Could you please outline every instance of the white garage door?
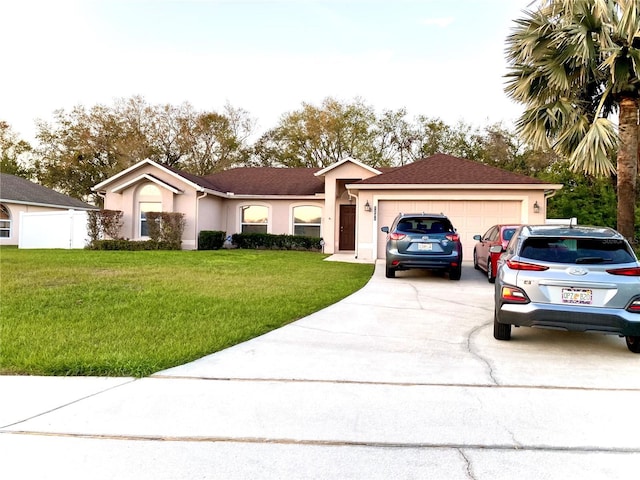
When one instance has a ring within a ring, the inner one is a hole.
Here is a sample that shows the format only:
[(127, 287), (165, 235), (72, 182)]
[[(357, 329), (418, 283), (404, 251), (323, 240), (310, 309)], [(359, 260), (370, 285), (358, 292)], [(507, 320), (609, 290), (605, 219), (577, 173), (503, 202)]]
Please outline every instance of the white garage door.
[[(463, 255), (464, 260), (471, 260), (475, 243), (473, 236), (477, 234), (482, 234), (494, 224), (503, 223), (521, 223), (521, 202), (517, 201), (495, 200), (497, 201), (485, 200), (401, 200), (395, 201), (385, 200), (378, 203), (378, 227), (390, 226), (398, 213), (443, 213), (450, 219), (460, 235), (464, 250)], [(386, 235), (378, 229), (378, 239), (377, 252), (378, 258), (385, 258), (385, 249)]]

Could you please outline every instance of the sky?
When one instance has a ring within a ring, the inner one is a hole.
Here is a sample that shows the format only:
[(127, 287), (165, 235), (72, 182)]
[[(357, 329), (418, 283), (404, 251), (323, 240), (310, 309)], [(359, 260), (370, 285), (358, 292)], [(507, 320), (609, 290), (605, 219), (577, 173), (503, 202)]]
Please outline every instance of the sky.
[(10, 0), (0, 3), (0, 37), (2, 69), (0, 76), (0, 120), (6, 121), (21, 138), (34, 142), (36, 119), (52, 122), (55, 109), (69, 111), (75, 106), (113, 105), (117, 99), (141, 95), (149, 104), (180, 104), (187, 102), (199, 110), (221, 112), (225, 104), (246, 110), (256, 121), (256, 134), (275, 126), (283, 114), (301, 109), (303, 102), (318, 106), (329, 96), (346, 103), (358, 98), (378, 112), (406, 108), (409, 120), (420, 114), (452, 124), (461, 121), (481, 127), (499, 121), (510, 127), (523, 109), (504, 95), (505, 38), (532, 0), (97, 0)]

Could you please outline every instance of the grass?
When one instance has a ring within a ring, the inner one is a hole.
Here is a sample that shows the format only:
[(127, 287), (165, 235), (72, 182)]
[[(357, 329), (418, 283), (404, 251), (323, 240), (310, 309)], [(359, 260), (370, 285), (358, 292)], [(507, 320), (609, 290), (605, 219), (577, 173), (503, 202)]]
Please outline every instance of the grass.
[(165, 251), (135, 252), (72, 250), (24, 250), (1, 248), (0, 256), (0, 374), (130, 376), (141, 377), (166, 368), (185, 363), (263, 334), (332, 304), (364, 286), (373, 272), (373, 265), (330, 262), (324, 262), (325, 255), (308, 252), (235, 250), (207, 251)]

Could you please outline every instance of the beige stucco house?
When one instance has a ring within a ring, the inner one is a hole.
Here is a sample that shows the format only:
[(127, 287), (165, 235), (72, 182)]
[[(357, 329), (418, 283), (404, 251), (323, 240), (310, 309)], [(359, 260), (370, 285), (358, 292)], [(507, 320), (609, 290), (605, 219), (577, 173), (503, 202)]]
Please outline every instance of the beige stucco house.
[[(32, 238), (39, 238), (39, 246), (46, 249), (48, 245), (60, 246), (47, 241), (59, 238), (61, 233), (64, 238), (63, 244), (68, 243), (69, 219), (73, 212), (77, 213), (95, 209), (96, 207), (23, 178), (5, 173), (0, 173), (0, 245), (20, 245), (22, 240)], [(86, 219), (81, 227), (86, 228)]]
[(231, 234), (243, 232), (261, 232), (277, 234), (303, 234), (323, 237), (326, 253), (348, 252), (362, 260), (384, 258), (385, 235), (379, 228), (390, 224), (399, 212), (443, 213), (449, 216), (462, 238), (466, 258), (470, 259), (474, 244), (473, 235), (483, 233), (495, 223), (544, 223), (546, 216), (546, 202), (561, 186), (448, 155), (438, 154), (401, 167), (376, 169), (349, 157), (324, 169), (302, 168), (243, 167), (200, 177), (145, 160), (98, 184), (92, 189), (104, 197), (104, 208), (124, 211), (122, 236), (133, 239), (145, 239), (145, 212), (152, 211), (180, 212), (185, 214), (186, 224), (183, 240), (183, 249), (196, 249), (199, 231), (204, 230), (219, 230)]

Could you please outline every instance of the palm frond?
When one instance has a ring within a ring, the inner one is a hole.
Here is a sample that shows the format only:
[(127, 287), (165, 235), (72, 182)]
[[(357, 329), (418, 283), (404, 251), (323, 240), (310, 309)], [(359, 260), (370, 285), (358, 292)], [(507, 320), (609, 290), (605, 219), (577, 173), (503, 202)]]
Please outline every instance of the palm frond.
[(616, 168), (610, 160), (615, 153), (617, 148), (618, 138), (614, 123), (604, 118), (599, 118), (592, 123), (584, 136), (568, 158), (572, 169), (575, 171), (584, 171), (590, 174), (598, 176), (605, 176), (616, 172)]

